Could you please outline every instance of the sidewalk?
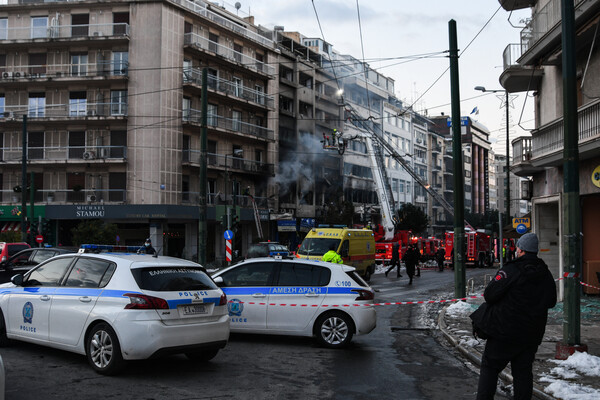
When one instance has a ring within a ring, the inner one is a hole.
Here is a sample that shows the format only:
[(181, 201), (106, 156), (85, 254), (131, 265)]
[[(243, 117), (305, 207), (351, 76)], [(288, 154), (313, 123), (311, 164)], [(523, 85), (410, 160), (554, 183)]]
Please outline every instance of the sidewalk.
[[(566, 361), (555, 360), (555, 344), (562, 340), (563, 332), (562, 320), (563, 316), (562, 302), (549, 312), (548, 323), (543, 341), (538, 350), (534, 364), (534, 398), (545, 399), (600, 399), (600, 297), (581, 295), (581, 341), (588, 346), (588, 352), (569, 357)], [(453, 304), (441, 310), (438, 321), (439, 326), (445, 338), (454, 346), (472, 363), (479, 367), (482, 353), (485, 346), (485, 340), (476, 340), (473, 336), (469, 315), (484, 301), (482, 295), (476, 298)], [(503, 393), (512, 390), (512, 378), (509, 365), (500, 376), (498, 387)], [(477, 293), (482, 293), (482, 285)]]

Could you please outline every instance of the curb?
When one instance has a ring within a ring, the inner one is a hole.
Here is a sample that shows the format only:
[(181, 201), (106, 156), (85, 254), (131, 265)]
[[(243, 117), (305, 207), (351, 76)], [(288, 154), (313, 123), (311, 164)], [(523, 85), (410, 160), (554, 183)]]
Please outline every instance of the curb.
[[(446, 308), (450, 305), (446, 305), (441, 311), (438, 317), (438, 325), (443, 335), (450, 344), (454, 347), (472, 363), (479, 367), (480, 367), (482, 354), (473, 348), (460, 345), (456, 338), (450, 333), (445, 321)], [(558, 399), (544, 392), (542, 387), (534, 381), (533, 388), (533, 397), (544, 400), (558, 400)], [(499, 378), (511, 384), (513, 383), (513, 378), (511, 374), (507, 372), (508, 367), (499, 374)]]

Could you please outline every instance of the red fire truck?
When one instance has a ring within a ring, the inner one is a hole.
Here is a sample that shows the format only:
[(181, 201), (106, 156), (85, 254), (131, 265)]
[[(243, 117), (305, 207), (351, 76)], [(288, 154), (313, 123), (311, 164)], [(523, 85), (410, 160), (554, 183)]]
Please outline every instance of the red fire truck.
[(410, 230), (398, 230), (394, 232), (393, 240), (385, 240), (383, 230), (383, 226), (377, 225), (373, 231), (376, 244), (376, 263), (386, 265), (391, 262), (393, 246), (394, 243), (398, 243), (400, 247), (400, 258), (404, 254), (408, 245), (411, 232)]
[[(493, 250), (492, 237), (483, 230), (481, 229), (476, 231), (468, 230), (465, 232), (466, 250), (466, 255), (465, 264), (473, 266), (482, 267), (486, 266), (491, 267), (494, 261)], [(454, 232), (446, 232), (446, 251), (445, 256), (446, 260), (452, 262), (452, 251), (454, 244)]]

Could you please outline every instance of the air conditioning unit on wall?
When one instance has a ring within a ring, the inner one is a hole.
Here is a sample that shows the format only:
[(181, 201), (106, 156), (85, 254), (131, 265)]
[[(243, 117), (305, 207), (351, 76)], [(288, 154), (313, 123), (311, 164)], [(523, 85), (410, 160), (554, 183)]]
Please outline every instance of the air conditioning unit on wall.
[(91, 151), (87, 151), (83, 153), (83, 159), (88, 160), (97, 158), (95, 152)]
[(88, 202), (92, 202), (96, 201), (96, 196), (94, 195), (87, 195), (87, 200)]

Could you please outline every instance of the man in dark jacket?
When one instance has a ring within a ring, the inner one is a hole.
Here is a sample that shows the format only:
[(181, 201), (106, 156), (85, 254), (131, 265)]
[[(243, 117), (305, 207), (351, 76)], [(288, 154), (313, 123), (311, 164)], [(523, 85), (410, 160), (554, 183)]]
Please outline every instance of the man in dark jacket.
[(420, 254), (417, 249), (415, 245), (411, 245), (407, 250), (402, 259), (405, 263), (407, 273), (409, 277), (409, 284), (412, 284), (414, 273), (415, 275), (415, 268), (418, 263), (420, 259)]
[(396, 266), (397, 270), (397, 278), (403, 277), (400, 273), (400, 254), (401, 252), (399, 244), (395, 241), (392, 246), (392, 256), (390, 264), (390, 267), (385, 271), (385, 275), (387, 278), (388, 273), (394, 269)]
[(441, 247), (440, 246), (436, 252), (436, 261), (438, 265), (438, 270), (439, 272), (443, 272), (444, 268), (445, 252), (444, 248)]
[(555, 281), (543, 260), (537, 257), (538, 247), (538, 238), (533, 232), (522, 236), (517, 243), (517, 258), (509, 262), (500, 270), (486, 288), (483, 294), (487, 304), (487, 311), (480, 327), (489, 335), (482, 359), (478, 388), (477, 399), (494, 399), (498, 376), (510, 361), (513, 379), (514, 399), (530, 399), (532, 395), (533, 381), (532, 367), (536, 352), (543, 338), (547, 321), (548, 309), (554, 307), (557, 301)]

